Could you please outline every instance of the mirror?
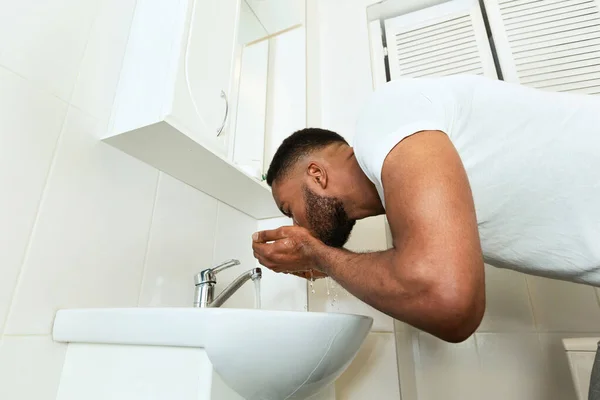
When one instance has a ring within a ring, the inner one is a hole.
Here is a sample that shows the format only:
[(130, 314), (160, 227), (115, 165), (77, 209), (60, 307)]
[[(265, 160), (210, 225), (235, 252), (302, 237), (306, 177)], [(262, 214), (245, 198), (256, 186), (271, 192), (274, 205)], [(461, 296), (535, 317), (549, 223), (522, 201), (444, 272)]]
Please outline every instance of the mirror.
[(241, 7), (236, 50), (233, 82), (234, 108), (231, 121), (234, 140), (232, 146), (233, 162), (247, 174), (262, 181), (274, 153), (283, 140), (293, 132), (306, 127), (306, 61), (305, 0), (241, 0)]

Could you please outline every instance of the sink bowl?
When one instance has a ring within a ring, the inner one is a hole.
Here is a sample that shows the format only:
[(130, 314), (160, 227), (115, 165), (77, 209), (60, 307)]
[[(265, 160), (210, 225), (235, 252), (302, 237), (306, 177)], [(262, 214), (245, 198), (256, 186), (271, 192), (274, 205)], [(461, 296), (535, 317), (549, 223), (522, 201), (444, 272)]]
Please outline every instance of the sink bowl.
[(57, 313), (53, 331), (54, 340), (61, 342), (204, 348), (215, 370), (229, 386), (247, 400), (263, 400), (306, 399), (330, 384), (343, 372), (359, 350), (372, 325), (372, 317), (346, 314), (233, 309), (159, 308), (127, 308), (123, 309), (98, 309), (62, 310)]

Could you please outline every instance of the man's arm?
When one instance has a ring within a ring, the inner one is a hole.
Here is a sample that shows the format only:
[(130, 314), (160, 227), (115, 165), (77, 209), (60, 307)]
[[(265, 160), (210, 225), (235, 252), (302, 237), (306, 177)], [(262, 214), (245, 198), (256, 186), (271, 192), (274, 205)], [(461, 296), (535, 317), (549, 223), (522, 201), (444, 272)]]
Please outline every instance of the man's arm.
[(324, 271), (362, 300), (400, 320), (449, 341), (461, 341), (470, 336), (480, 323), (485, 307), (485, 293), (484, 270), (473, 200), (466, 173), (457, 152), (447, 136), (443, 132), (430, 131), (418, 133), (402, 141), (389, 153), (383, 165), (382, 178), (386, 203), (386, 212), (393, 239), (393, 248), (387, 251), (367, 254), (354, 254), (348, 251), (321, 247), (317, 249), (316, 261)]
[(329, 247), (301, 233), (295, 228), (284, 228), (269, 238), (258, 238), (258, 242), (275, 240), (275, 246), (257, 243), (254, 252), (266, 266), (275, 268), (279, 265), (301, 265), (304, 254), (319, 269), (333, 278), (358, 298), (387, 314), (447, 341), (460, 342), (469, 337), (479, 325), (485, 309), (484, 270), (473, 200), (465, 170), (453, 145), (444, 133), (435, 131), (424, 131), (404, 139), (388, 155), (383, 165), (382, 178), (386, 203), (386, 212), (393, 238), (393, 248), (387, 251), (361, 254)]

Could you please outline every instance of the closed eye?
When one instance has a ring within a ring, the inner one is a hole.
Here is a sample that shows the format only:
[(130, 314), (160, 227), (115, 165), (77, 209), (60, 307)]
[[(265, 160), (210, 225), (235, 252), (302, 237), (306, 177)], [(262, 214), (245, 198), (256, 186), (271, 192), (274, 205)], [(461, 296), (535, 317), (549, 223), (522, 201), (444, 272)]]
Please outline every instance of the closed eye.
[(292, 218), (290, 213), (282, 208), (280, 208), (281, 213), (285, 216), (289, 218)]

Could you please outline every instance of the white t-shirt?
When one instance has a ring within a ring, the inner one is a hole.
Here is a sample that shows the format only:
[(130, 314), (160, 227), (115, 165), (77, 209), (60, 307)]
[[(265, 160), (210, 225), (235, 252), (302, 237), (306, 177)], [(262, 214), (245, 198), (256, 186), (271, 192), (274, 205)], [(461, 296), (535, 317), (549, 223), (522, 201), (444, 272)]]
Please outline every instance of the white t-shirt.
[(385, 206), (381, 174), (383, 162), (390, 151), (404, 138), (420, 131), (437, 130), (445, 132), (454, 144), (466, 169), (473, 194), (484, 258), (490, 264), (523, 272), (600, 286), (600, 97), (548, 92), (476, 76), (453, 76), (440, 78), (402, 79), (388, 83), (371, 97), (359, 118), (354, 143), (355, 153), (360, 166), (376, 187)]

